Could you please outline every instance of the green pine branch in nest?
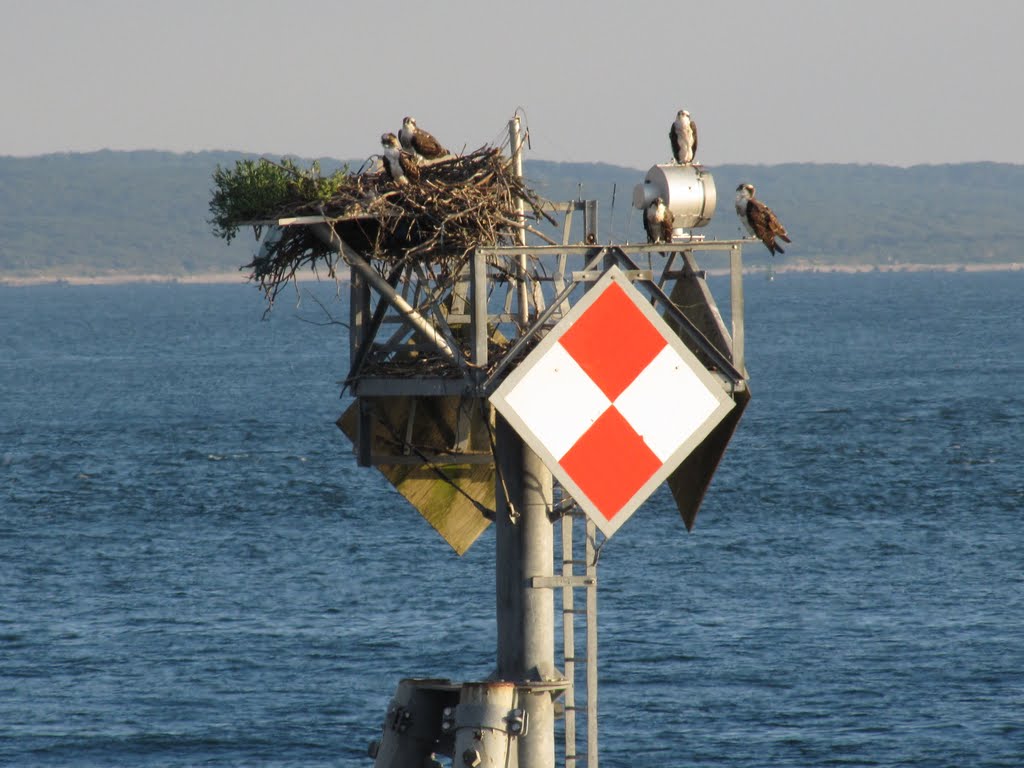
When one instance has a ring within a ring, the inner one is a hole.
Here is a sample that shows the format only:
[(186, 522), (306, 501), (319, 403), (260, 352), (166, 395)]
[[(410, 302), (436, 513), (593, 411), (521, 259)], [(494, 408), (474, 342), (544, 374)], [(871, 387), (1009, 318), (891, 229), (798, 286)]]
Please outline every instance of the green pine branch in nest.
[[(422, 167), (419, 182), (397, 186), (384, 171), (353, 174), (345, 170), (323, 178), (315, 164), (308, 171), (287, 160), (277, 163), (265, 159), (239, 161), (233, 169), (216, 169), (210, 207), (214, 234), (230, 242), (241, 226), (293, 216), (321, 215), (331, 220), (339, 236), (382, 271), (386, 266), (413, 259), (447, 266), (453, 275), (474, 246), (513, 243), (517, 228), (517, 199), (525, 200), (532, 219), (548, 218), (541, 210), (541, 202), (514, 173), (508, 160), (497, 148), (485, 147), (465, 155), (453, 156)], [(244, 266), (272, 302), (278, 290), (301, 270), (324, 268), (333, 278), (340, 256), (304, 226), (285, 226), (277, 240), (264, 244), (263, 253)]]
[(346, 167), (327, 177), (320, 176), (319, 164), (314, 161), (309, 169), (304, 169), (287, 157), (278, 163), (265, 158), (238, 160), (233, 168), (225, 168), (218, 165), (213, 175), (214, 187), (209, 205), (211, 216), (209, 220), (215, 235), (230, 243), (244, 224), (268, 219), (296, 204), (330, 200), (351, 178)]

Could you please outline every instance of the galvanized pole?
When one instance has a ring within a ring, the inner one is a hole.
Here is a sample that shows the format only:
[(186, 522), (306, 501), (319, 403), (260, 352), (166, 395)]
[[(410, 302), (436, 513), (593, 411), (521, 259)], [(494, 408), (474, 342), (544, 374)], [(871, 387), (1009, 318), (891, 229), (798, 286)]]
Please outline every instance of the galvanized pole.
[[(524, 329), (529, 322), (529, 313), (527, 275), (528, 260), (526, 254), (519, 254), (518, 259), (518, 318), (521, 325)], [(523, 176), (522, 139), (520, 131), (520, 120), (517, 115), (509, 123), (510, 148), (514, 172), (521, 180)], [(521, 197), (516, 199), (518, 228), (517, 239), (519, 245), (526, 245), (525, 214), (525, 204)]]
[[(553, 575), (553, 525), (549, 516), (552, 505), (552, 476), (542, 461), (500, 414), (496, 420), (496, 570), (497, 672), (499, 679), (516, 682), (518, 703), (527, 713), (526, 732), (515, 740), (518, 768), (555, 768), (554, 710), (550, 687), (535, 685), (559, 679), (554, 663), (554, 594), (551, 588), (533, 586), (534, 577), (549, 578)], [(525, 324), (528, 320), (526, 256), (519, 258), (519, 320)], [(522, 175), (522, 147), (517, 116), (509, 125), (513, 163), (518, 175)], [(520, 231), (520, 243), (525, 243), (525, 231)]]
[(539, 686), (531, 690), (531, 683), (550, 682), (559, 679), (554, 663), (554, 594), (551, 588), (533, 586), (533, 577), (550, 578), (553, 574), (553, 526), (549, 517), (552, 501), (552, 477), (545, 465), (502, 417), (498, 416), (496, 427), (496, 460), (499, 478), (497, 491), (496, 532), (497, 678), (517, 683), (518, 705), (527, 711), (527, 733), (517, 739), (519, 768), (553, 768), (555, 759), (554, 714), (550, 687)]

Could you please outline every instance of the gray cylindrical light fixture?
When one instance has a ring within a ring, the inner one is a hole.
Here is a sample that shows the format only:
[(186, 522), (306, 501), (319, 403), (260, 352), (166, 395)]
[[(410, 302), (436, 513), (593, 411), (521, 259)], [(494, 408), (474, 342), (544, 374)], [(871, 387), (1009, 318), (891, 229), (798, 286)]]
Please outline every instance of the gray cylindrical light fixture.
[(633, 206), (644, 211), (657, 197), (661, 197), (674, 216), (674, 228), (685, 230), (706, 226), (713, 217), (717, 201), (716, 189), (711, 172), (696, 165), (660, 164), (652, 167), (648, 172), (643, 183), (634, 187)]

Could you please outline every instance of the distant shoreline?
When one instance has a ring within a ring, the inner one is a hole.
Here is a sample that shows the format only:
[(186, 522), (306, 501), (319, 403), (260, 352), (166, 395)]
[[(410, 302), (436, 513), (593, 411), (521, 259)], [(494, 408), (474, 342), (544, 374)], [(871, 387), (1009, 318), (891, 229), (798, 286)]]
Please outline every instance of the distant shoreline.
[[(775, 273), (795, 272), (808, 273), (832, 273), (855, 274), (876, 272), (891, 273), (924, 272), (1009, 272), (1024, 271), (1024, 262), (990, 263), (913, 264), (909, 263), (902, 263), (886, 265), (877, 265), (857, 264), (853, 265), (835, 264), (817, 264), (809, 262), (797, 261), (791, 263), (777, 264), (774, 268)], [(767, 271), (768, 265), (760, 265), (756, 267), (745, 266), (744, 272)]]
[[(57, 275), (52, 273), (32, 275), (0, 275), (0, 287), (17, 287), (47, 285), (101, 286), (135, 284), (175, 284), (194, 285), (239, 284), (253, 283), (247, 274), (235, 270), (235, 272), (220, 272), (198, 273), (186, 275), (172, 275), (148, 273), (134, 273), (122, 272), (99, 275)], [(327, 282), (333, 279), (323, 275), (319, 276), (311, 273), (296, 275), (300, 282), (316, 281)], [(338, 278), (344, 281), (348, 280), (347, 271)]]
[[(128, 273), (113, 273), (102, 275), (56, 275), (51, 273), (31, 275), (0, 275), (0, 287), (17, 287), (60, 284), (77, 286), (86, 285), (103, 286), (133, 284), (181, 284), (190, 285), (243, 284), (250, 283), (249, 276), (241, 272), (212, 272), (186, 275), (172, 275)], [(799, 262), (776, 264), (773, 270), (776, 274), (786, 273), (859, 274), (875, 272), (883, 273), (956, 272), (976, 273), (981, 272), (1011, 272), (1024, 271), (1024, 262), (994, 263), (863, 265), (820, 264)], [(331, 282), (332, 278), (310, 272), (296, 276), (299, 282)], [(745, 265), (744, 273), (754, 274), (766, 272), (770, 264)], [(728, 269), (710, 268), (707, 273), (714, 275), (728, 274)], [(338, 281), (346, 282), (348, 278), (347, 271), (338, 275)]]

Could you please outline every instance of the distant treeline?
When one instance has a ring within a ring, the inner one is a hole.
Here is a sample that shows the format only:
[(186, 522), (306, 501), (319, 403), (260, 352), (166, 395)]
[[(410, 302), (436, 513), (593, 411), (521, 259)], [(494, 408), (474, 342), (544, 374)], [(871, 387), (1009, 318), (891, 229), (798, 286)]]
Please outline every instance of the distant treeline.
[[(48, 155), (28, 158), (0, 157), (0, 275), (64, 272), (69, 275), (105, 274), (113, 271), (175, 275), (236, 270), (250, 258), (256, 242), (243, 234), (229, 247), (212, 235), (208, 220), (212, 173), (217, 165), (229, 166), (249, 154), (221, 151), (180, 154), (160, 151), (104, 152)], [(726, 165), (711, 167), (719, 197), (715, 218), (704, 231), (709, 237), (730, 238), (739, 235), (732, 199), (738, 183), (750, 181), (783, 221), (794, 240), (779, 264), (790, 260), (823, 264), (958, 263), (994, 263), (1023, 261), (1024, 220), (1011, 204), (1024, 195), (1024, 165), (985, 163), (900, 168), (872, 165), (790, 164), (766, 166)], [(526, 162), (529, 186), (551, 199), (595, 198), (599, 200), (601, 240), (617, 242), (644, 240), (638, 211), (631, 210), (632, 188), (643, 180), (645, 170), (594, 163)], [(341, 161), (321, 158), (325, 172), (338, 167)], [(760, 247), (751, 250), (748, 260), (768, 256)]]

